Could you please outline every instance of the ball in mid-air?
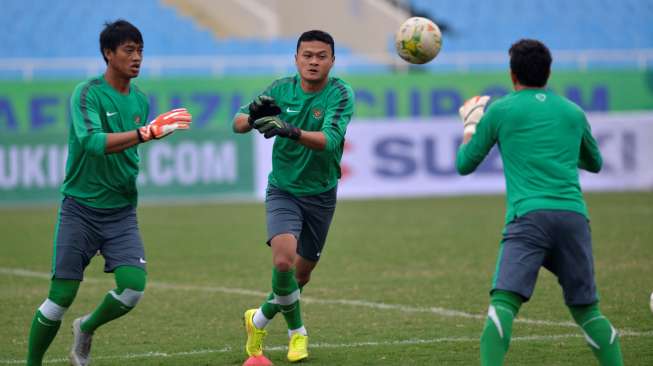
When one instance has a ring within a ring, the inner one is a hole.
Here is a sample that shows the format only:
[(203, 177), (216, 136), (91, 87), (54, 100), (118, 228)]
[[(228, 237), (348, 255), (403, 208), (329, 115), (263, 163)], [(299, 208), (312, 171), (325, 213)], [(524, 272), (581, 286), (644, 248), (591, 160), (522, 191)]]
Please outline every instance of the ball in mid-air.
[(398, 55), (407, 62), (415, 64), (423, 64), (428, 62), (435, 58), (440, 51), (442, 43), (441, 32), (438, 26), (432, 21), (426, 18), (420, 17), (413, 17), (406, 20), (400, 27), (395, 36), (395, 45)]

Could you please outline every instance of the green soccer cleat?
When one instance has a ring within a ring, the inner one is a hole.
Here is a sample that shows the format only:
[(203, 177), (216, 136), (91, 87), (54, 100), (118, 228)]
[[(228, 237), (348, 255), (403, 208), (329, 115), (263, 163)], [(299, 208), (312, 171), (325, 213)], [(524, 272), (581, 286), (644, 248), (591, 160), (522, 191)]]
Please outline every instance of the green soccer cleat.
[(297, 362), (308, 358), (308, 336), (296, 333), (291, 336), (288, 348), (287, 359), (291, 362)]
[(244, 317), (244, 322), (247, 334), (247, 340), (245, 349), (248, 356), (263, 356), (263, 341), (267, 333), (265, 330), (256, 328), (253, 322), (253, 317), (257, 310), (258, 309), (250, 309), (245, 312)]
[(81, 317), (74, 320), (72, 325), (73, 335), (73, 344), (69, 356), (70, 362), (72, 366), (87, 366), (90, 362), (90, 354), (93, 334), (84, 332), (81, 329), (82, 317)]

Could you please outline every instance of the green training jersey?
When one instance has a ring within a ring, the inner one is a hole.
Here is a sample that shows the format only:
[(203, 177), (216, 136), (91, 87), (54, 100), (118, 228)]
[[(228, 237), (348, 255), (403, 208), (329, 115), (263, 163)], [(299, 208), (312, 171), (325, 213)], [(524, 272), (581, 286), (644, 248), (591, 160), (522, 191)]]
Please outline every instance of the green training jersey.
[(68, 155), (66, 165), (66, 174), (61, 190), (64, 195), (72, 197), (81, 203), (96, 208), (116, 208), (137, 204), (137, 196), (136, 181), (139, 170), (139, 157), (137, 147), (133, 146), (119, 153), (105, 154), (106, 134), (135, 130), (146, 122), (149, 111), (148, 98), (132, 83), (128, 95), (122, 94), (109, 85), (102, 75), (79, 84), (75, 89), (71, 98), (71, 112), (72, 120), (68, 141)]
[[(272, 157), (272, 170), (268, 177), (269, 184), (299, 196), (319, 194), (336, 186), (341, 175), (340, 164), (343, 152), (346, 129), (354, 111), (354, 92), (348, 83), (336, 77), (330, 77), (326, 85), (321, 91), (309, 93), (302, 90), (300, 77), (297, 75), (276, 80), (262, 93), (273, 97), (281, 109), (281, 119), (305, 131), (322, 131), (325, 135), (327, 143), (325, 149), (320, 151), (308, 148), (291, 139), (285, 138), (276, 138), (273, 146)], [(249, 113), (249, 103), (240, 109), (241, 113)]]
[(524, 89), (509, 94), (491, 104), (478, 125), (476, 132), (470, 141), (459, 148), (456, 163), (458, 171), (462, 174), (469, 174), (479, 165), (496, 142), (501, 154), (506, 182), (506, 199), (507, 203), (506, 222), (533, 210), (546, 209), (575, 211), (588, 217), (587, 211), (580, 187), (578, 168), (598, 173), (602, 164), (602, 158), (596, 141), (591, 134), (591, 130), (584, 113), (581, 108), (567, 99), (545, 89)]

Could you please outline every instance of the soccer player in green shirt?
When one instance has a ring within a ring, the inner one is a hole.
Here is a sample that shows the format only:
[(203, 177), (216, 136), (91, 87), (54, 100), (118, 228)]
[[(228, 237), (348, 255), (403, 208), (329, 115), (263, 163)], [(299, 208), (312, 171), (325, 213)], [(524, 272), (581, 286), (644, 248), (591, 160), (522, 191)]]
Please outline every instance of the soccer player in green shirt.
[(272, 280), (272, 291), (260, 308), (245, 311), (245, 322), (247, 337), (246, 352), (251, 357), (264, 357), (262, 345), (267, 323), (280, 311), (287, 322), (290, 340), (287, 357), (292, 363), (308, 357), (308, 336), (300, 314), (300, 292), (309, 281), (311, 273), (320, 258), (336, 204), (336, 194), (346, 129), (353, 113), (354, 94), (350, 86), (341, 79), (328, 76), (335, 59), (333, 38), (323, 31), (313, 30), (302, 34), (297, 42), (295, 59), (298, 75), (275, 80), (262, 94), (240, 110), (233, 119), (233, 128), (236, 133), (246, 133), (255, 128), (267, 138), (276, 137), (272, 153), (272, 170), (269, 175), (266, 196), (266, 210), (268, 237), (267, 244), (271, 247), (273, 263)]
[(130, 80), (138, 76), (142, 60), (143, 39), (139, 30), (127, 21), (118, 20), (107, 24), (100, 35), (100, 50), (107, 65), (105, 73), (79, 84), (75, 89), (71, 98), (72, 123), (69, 131), (66, 173), (61, 190), (63, 196), (54, 237), (54, 251), (52, 261), (52, 278), (48, 296), (36, 312), (30, 329), (27, 366), (41, 365), (44, 354), (58, 332), (64, 314), (75, 298), (85, 269), (98, 250), (105, 259), (105, 272), (115, 274), (116, 288), (108, 292), (100, 304), (91, 314), (73, 320), (73, 345), (69, 355), (72, 366), (84, 366), (89, 364), (93, 332), (102, 325), (127, 313), (136, 306), (144, 291), (146, 280), (145, 254), (136, 219), (137, 190), (136, 183), (140, 160), (136, 144), (167, 136), (178, 129), (188, 129), (192, 116), (183, 108), (165, 112), (147, 125), (149, 106), (146, 97)]
[(473, 97), (459, 109), (464, 125), (463, 143), (458, 150), (456, 165), (459, 173), (465, 175), (473, 172), (496, 143), (499, 147), (504, 167), (507, 209), (504, 230), (492, 286), (488, 316), (481, 338), (481, 364), (485, 366), (501, 366), (510, 343), (513, 321), (521, 305), (531, 297), (539, 270), (542, 265), (556, 275), (563, 290), (565, 302), (600, 364), (614, 366), (623, 365), (617, 331), (599, 310), (597, 289), (595, 284), (591, 238), (588, 213), (579, 183), (578, 168), (597, 173), (602, 167), (602, 158), (583, 111), (579, 106), (545, 88), (549, 76), (552, 59), (548, 48), (538, 40), (523, 39), (512, 45), (509, 52), (511, 76), (515, 91), (493, 103), (484, 114), (483, 109), (489, 100), (487, 96)]

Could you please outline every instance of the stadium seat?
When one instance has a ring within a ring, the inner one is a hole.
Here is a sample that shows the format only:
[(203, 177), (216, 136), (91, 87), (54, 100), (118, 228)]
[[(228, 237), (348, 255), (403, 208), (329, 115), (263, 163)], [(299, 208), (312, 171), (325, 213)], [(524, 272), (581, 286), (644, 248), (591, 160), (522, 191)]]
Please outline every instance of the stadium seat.
[(444, 43), (449, 51), (505, 51), (516, 39), (526, 37), (543, 40), (551, 49), (566, 50), (611, 49), (638, 49), (653, 48), (653, 2), (637, 0), (612, 1), (608, 0), (582, 0), (570, 2), (566, 0), (555, 0), (532, 2), (517, 0), (497, 0), (490, 2), (481, 2), (473, 0), (442, 1), (430, 0), (411, 0), (410, 3), (414, 9), (448, 25), (452, 31), (444, 34)]
[(269, 40), (249, 39), (218, 39), (209, 31), (201, 28), (191, 19), (180, 14), (172, 8), (157, 0), (115, 0), (108, 2), (92, 2), (81, 0), (60, 0), (52, 2), (33, 0), (4, 0), (0, 20), (5, 27), (0, 35), (0, 58), (14, 58), (93, 57), (98, 56), (98, 36), (104, 22), (123, 18), (135, 24), (143, 33), (147, 56), (216, 55), (249, 55), (259, 53), (263, 50), (266, 54), (291, 54), (296, 40), (282, 39)]
[[(98, 36), (104, 22), (125, 18), (140, 28), (144, 36), (146, 57), (169, 56), (237, 56), (248, 57), (263, 54), (287, 59), (289, 63), (280, 66), (280, 62), (266, 68), (252, 65), (220, 66), (220, 73), (282, 73), (293, 72), (292, 56), (294, 52), (296, 39), (219, 38), (191, 18), (181, 14), (162, 0), (116, 0), (110, 1), (62, 0), (54, 1), (32, 0), (3, 0), (0, 16), (4, 28), (0, 35), (0, 59), (99, 58)], [(526, 37), (537, 38), (543, 41), (553, 50), (626, 50), (653, 49), (653, 2), (637, 0), (596, 0), (525, 2), (521, 0), (498, 0), (490, 2), (481, 2), (474, 0), (407, 0), (413, 9), (448, 26), (443, 35), (443, 58), (458, 52), (488, 52), (503, 54), (516, 39)], [(336, 69), (354, 73), (384, 72), (388, 67), (358, 54), (336, 42), (336, 55), (343, 56), (336, 65)], [(433, 70), (448, 70), (461, 68), (460, 64), (440, 61), (425, 66)], [(11, 74), (24, 75), (26, 72), (5, 68), (0, 73), (1, 79)], [(394, 53), (394, 35), (388, 34), (387, 52)], [(40, 69), (31, 76), (41, 73), (55, 75), (66, 72), (59, 70), (51, 71)], [(207, 66), (204, 70), (194, 69), (193, 73), (212, 73), (216, 71)], [(474, 62), (473, 68), (493, 67), (493, 65)], [(150, 72), (146, 67), (143, 74)]]

